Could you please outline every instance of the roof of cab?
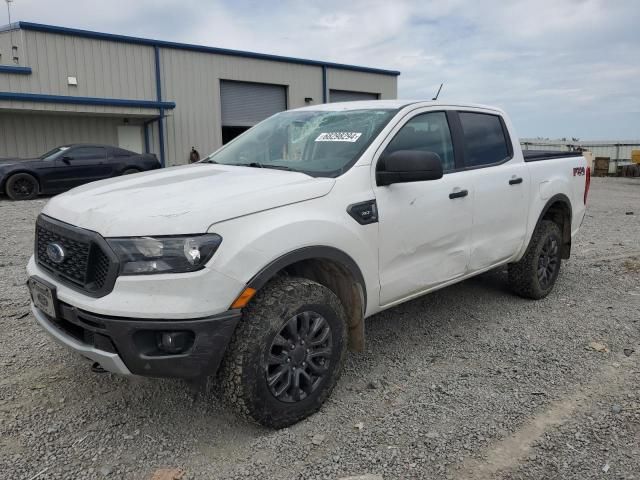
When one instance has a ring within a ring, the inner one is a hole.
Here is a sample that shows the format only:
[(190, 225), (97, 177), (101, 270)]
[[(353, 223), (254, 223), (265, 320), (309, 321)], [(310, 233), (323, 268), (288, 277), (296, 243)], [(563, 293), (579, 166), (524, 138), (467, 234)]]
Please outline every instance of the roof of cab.
[(341, 111), (371, 109), (401, 109), (408, 106), (425, 107), (447, 107), (474, 108), (498, 111), (502, 112), (500, 108), (479, 104), (459, 102), (448, 102), (428, 100), (407, 100), (398, 99), (394, 100), (370, 100), (360, 101), (340, 102), (312, 105), (299, 108), (293, 110), (300, 111)]

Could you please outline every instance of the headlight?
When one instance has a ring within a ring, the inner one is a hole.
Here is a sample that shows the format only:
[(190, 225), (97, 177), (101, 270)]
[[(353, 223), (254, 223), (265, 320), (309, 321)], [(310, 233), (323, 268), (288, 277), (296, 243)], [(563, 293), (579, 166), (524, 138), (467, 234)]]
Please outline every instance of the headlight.
[(120, 262), (120, 274), (129, 275), (159, 273), (177, 273), (190, 272), (202, 269), (211, 258), (222, 241), (222, 237), (216, 234), (205, 234), (201, 235), (168, 237), (147, 237), (111, 238), (106, 240), (119, 258)]

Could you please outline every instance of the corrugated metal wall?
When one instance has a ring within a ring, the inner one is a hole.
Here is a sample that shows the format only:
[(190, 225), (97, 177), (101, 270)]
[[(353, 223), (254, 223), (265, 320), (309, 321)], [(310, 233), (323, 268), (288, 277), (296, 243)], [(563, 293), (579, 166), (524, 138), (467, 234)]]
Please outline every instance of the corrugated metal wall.
[(327, 73), (328, 87), (330, 89), (350, 91), (355, 91), (379, 94), (379, 99), (393, 99), (397, 98), (397, 76), (391, 76), (345, 70), (332, 69), (330, 68)]
[[(0, 32), (0, 65), (8, 65), (29, 66), (25, 64), (26, 59), (23, 54), (24, 32), (18, 29), (8, 30)], [(18, 62), (14, 62), (14, 55), (18, 57)], [(16, 51), (13, 50), (12, 46), (16, 46)]]
[[(155, 66), (153, 47), (136, 45), (32, 31), (14, 31), (14, 35), (24, 35), (24, 44), (20, 54), (20, 64), (32, 68), (32, 75), (0, 75), (0, 91), (16, 93), (28, 93), (88, 97), (146, 100), (156, 100)], [(31, 110), (140, 115), (148, 114), (148, 109), (111, 107), (86, 105), (71, 105), (10, 101), (3, 101), (1, 106), (7, 108)], [(68, 85), (67, 76), (76, 76), (78, 83), (77, 87)], [(5, 36), (10, 32), (3, 32)]]
[(374, 100), (379, 99), (379, 95), (377, 93), (357, 92), (331, 89), (329, 92), (329, 102), (342, 102), (353, 101)]
[[(222, 145), (221, 128), (220, 80), (266, 83), (287, 86), (287, 108), (306, 106), (305, 97), (313, 98), (310, 104), (320, 104), (323, 100), (323, 67), (168, 48), (160, 48), (162, 100), (176, 102), (176, 109), (164, 111), (166, 165), (186, 164), (192, 145), (204, 156)], [(10, 92), (142, 100), (157, 100), (154, 47), (150, 46), (27, 30), (17, 30), (23, 44), (20, 50), (20, 63), (33, 69), (32, 75), (0, 74), (0, 91)], [(151, 109), (13, 101), (2, 100), (0, 104), (0, 111), (70, 112), (109, 115), (114, 118), (99, 117), (95, 125), (109, 126), (109, 132), (116, 132), (112, 127), (127, 117), (155, 118), (160, 111)], [(327, 68), (327, 89), (361, 91), (379, 94), (382, 99), (397, 98), (397, 77), (393, 76)], [(48, 141), (18, 147), (16, 142), (30, 142), (34, 132), (14, 132), (16, 147), (3, 147), (6, 154), (30, 155), (41, 153)], [(150, 151), (159, 155), (158, 125), (157, 121), (148, 127)], [(50, 131), (56, 125), (44, 125), (54, 117), (40, 114), (30, 120), (33, 127)], [(95, 127), (96, 135), (85, 140), (117, 144), (117, 139)], [(67, 76), (77, 76), (78, 86), (68, 86)], [(46, 138), (69, 138), (64, 135), (45, 133)], [(66, 116), (64, 124), (74, 123), (74, 128), (81, 128)], [(24, 120), (14, 120), (13, 125), (18, 125)], [(1, 32), (0, 43), (7, 33)], [(3, 122), (9, 124), (5, 116)]]
[[(154, 52), (152, 47), (32, 31), (25, 31), (27, 65), (32, 67), (34, 73), (16, 78), (9, 77), (11, 91), (110, 98), (156, 100), (156, 94)], [(67, 76), (77, 76), (78, 86), (68, 86)]]
[(176, 102), (176, 107), (166, 120), (167, 156), (167, 165), (173, 165), (187, 163), (191, 146), (195, 146), (203, 156), (222, 146), (221, 124), (220, 80), (231, 80), (275, 84), (287, 86), (287, 104), (289, 108), (305, 106), (304, 97), (312, 97), (315, 103), (322, 103), (322, 69), (319, 67), (204, 53), (170, 49), (161, 49), (161, 55), (163, 98)]
[(26, 158), (38, 156), (57, 146), (72, 143), (101, 143), (113, 145), (117, 145), (117, 125), (122, 123), (119, 119), (106, 117), (30, 114), (22, 113), (0, 113), (0, 157), (12, 157), (16, 156)]

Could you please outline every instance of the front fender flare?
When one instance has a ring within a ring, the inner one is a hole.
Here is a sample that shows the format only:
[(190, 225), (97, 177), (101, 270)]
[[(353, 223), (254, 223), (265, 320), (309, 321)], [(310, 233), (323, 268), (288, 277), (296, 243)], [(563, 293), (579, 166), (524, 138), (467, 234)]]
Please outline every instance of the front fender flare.
[(348, 269), (352, 276), (362, 289), (364, 305), (367, 306), (367, 296), (366, 285), (361, 270), (353, 259), (343, 251), (333, 247), (323, 246), (308, 246), (290, 252), (274, 260), (259, 271), (246, 285), (259, 291), (275, 274), (288, 266), (303, 260), (318, 259), (326, 259), (334, 261), (341, 264)]

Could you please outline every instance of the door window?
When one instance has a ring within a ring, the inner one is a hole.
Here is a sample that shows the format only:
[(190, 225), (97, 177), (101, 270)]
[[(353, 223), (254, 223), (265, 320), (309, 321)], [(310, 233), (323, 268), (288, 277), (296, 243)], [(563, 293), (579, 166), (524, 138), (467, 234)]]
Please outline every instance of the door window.
[(463, 132), (465, 147), (465, 165), (468, 167), (489, 165), (499, 163), (509, 158), (510, 155), (507, 140), (499, 116), (481, 113), (461, 112), (459, 114)]
[(389, 144), (385, 150), (386, 154), (401, 150), (415, 150), (431, 152), (438, 154), (441, 159), (444, 172), (455, 170), (455, 164), (453, 148), (450, 131), (445, 112), (431, 112), (418, 115), (407, 122), (400, 130)]
[(103, 147), (79, 147), (73, 150), (68, 154), (73, 160), (77, 160), (100, 159), (106, 157), (106, 149)]

